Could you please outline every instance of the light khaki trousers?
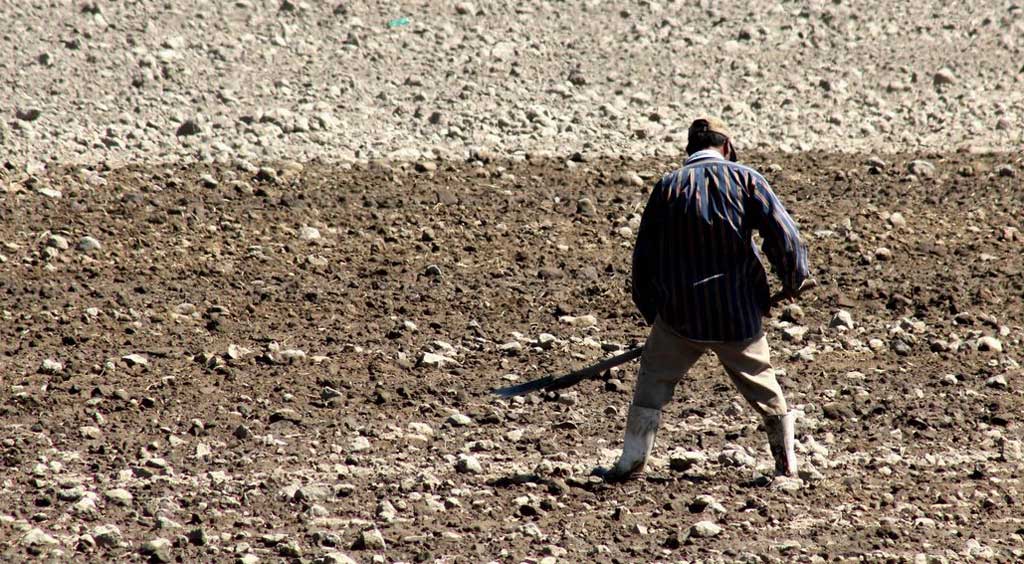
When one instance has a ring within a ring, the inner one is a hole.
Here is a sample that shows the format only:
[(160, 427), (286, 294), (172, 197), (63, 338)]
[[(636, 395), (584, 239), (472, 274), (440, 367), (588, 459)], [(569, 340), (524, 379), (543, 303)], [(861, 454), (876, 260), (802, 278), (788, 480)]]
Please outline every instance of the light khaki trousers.
[(671, 399), (677, 384), (704, 353), (710, 350), (716, 354), (736, 388), (761, 416), (787, 414), (787, 403), (770, 362), (770, 351), (764, 333), (748, 341), (722, 343), (694, 341), (681, 336), (659, 319), (654, 324), (645, 346), (633, 399), (633, 405), (661, 410)]

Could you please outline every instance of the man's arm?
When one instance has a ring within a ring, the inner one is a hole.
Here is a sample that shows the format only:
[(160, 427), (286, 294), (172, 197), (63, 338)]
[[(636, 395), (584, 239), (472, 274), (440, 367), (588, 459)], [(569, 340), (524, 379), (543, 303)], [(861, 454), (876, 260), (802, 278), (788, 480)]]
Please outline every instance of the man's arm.
[(756, 219), (755, 225), (763, 240), (762, 249), (782, 283), (784, 295), (795, 296), (808, 275), (807, 252), (806, 247), (801, 240), (797, 226), (764, 178), (755, 178), (751, 201), (753, 205)]
[(657, 243), (661, 229), (660, 196), (662, 184), (660, 180), (653, 188), (643, 213), (634, 248), (632, 264), (632, 296), (634, 303), (648, 324), (652, 325), (656, 319), (658, 305), (653, 283), (657, 275)]

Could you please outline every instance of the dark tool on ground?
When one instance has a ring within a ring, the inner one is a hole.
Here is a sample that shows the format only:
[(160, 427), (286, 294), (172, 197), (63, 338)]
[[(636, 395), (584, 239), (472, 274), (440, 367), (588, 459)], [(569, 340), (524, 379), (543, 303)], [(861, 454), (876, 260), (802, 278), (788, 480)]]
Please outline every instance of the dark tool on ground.
[[(492, 390), (493, 394), (505, 398), (523, 395), (539, 390), (554, 391), (567, 388), (575, 385), (584, 380), (598, 379), (606, 371), (640, 357), (643, 352), (643, 346), (638, 346), (613, 357), (604, 360), (597, 363), (561, 376), (547, 376), (519, 384)], [(779, 292), (770, 297), (771, 303), (773, 307), (788, 297), (785, 293)], [(809, 278), (801, 287), (800, 292), (816, 287), (817, 281)]]

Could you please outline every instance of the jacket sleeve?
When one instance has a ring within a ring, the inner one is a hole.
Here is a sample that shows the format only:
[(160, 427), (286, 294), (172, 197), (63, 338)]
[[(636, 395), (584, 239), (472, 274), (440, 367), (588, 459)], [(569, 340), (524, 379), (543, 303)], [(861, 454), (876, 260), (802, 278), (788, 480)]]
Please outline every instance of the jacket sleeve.
[(632, 298), (639, 311), (649, 325), (653, 325), (658, 313), (658, 304), (654, 283), (658, 275), (657, 246), (662, 226), (662, 217), (661, 200), (658, 196), (661, 192), (662, 184), (660, 180), (654, 187), (644, 210), (638, 231), (632, 259)]
[(792, 294), (797, 292), (808, 275), (807, 249), (801, 239), (797, 226), (765, 179), (759, 177), (754, 179), (751, 202), (755, 219), (755, 226), (763, 240), (762, 250), (767, 257), (783, 286), (784, 291)]

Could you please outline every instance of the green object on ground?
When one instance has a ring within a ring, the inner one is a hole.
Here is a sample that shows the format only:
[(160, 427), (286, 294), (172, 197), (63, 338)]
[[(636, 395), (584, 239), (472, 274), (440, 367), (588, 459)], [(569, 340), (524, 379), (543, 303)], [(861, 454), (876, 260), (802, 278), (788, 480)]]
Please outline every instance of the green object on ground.
[(399, 27), (407, 25), (410, 23), (410, 19), (407, 17), (396, 18), (391, 20), (387, 22), (387, 28), (392, 29)]

